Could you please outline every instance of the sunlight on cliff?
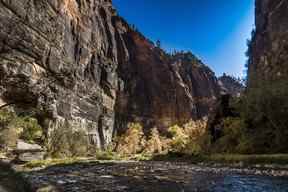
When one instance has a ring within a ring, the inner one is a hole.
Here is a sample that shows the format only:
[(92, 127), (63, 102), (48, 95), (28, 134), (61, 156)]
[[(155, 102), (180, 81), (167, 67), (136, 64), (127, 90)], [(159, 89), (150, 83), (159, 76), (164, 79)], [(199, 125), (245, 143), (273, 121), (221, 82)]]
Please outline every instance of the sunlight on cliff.
[(61, 7), (61, 11), (65, 14), (67, 14), (73, 21), (78, 22), (78, 21), (80, 18), (79, 10), (78, 9), (78, 5), (76, 1), (74, 0), (60, 0)]

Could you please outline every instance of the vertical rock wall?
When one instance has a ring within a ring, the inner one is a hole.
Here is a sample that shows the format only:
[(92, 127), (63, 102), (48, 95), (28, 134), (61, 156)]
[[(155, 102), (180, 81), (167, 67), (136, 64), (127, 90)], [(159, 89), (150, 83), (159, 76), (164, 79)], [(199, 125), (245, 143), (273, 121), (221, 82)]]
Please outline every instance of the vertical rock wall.
[(283, 79), (287, 79), (288, 75), (288, 7), (288, 1), (284, 0), (256, 0), (255, 20), (256, 28), (255, 32), (253, 32), (252, 42), (250, 48), (250, 55), (249, 72), (248, 76), (249, 80), (249, 87), (257, 86), (261, 86), (261, 83), (266, 80), (273, 81), (277, 81)]
[(7, 103), (21, 111), (35, 111), (42, 125), (50, 130), (61, 128), (66, 121), (72, 126), (87, 130), (90, 140), (94, 142), (99, 146), (110, 142), (114, 124), (114, 108), (118, 83), (117, 66), (117, 49), (115, 35), (115, 30), (110, 21), (114, 11), (110, 1), (99, 0), (95, 1), (77, 0), (0, 0), (0, 7), (0, 85), (1, 103)]
[(61, 129), (67, 125), (75, 129), (82, 129), (86, 132), (90, 142), (100, 147), (109, 144), (115, 131), (125, 129), (127, 121), (140, 121), (147, 127), (156, 126), (163, 129), (175, 123), (184, 123), (191, 119), (195, 119), (207, 116), (218, 95), (219, 89), (217, 83), (217, 79), (211, 70), (190, 53), (179, 53), (175, 55), (169, 55), (159, 48), (155, 47), (151, 42), (138, 32), (133, 31), (124, 20), (117, 15), (110, 0), (0, 0), (0, 106), (6, 105), (12, 108), (18, 113), (27, 113), (36, 116), (48, 135), (55, 129)]

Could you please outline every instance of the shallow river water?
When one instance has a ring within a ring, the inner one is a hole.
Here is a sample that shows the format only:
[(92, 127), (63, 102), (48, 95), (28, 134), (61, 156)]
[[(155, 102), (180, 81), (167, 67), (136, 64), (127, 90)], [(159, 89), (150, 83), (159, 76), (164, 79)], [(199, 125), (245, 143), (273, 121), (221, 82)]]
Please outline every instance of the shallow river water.
[(198, 191), (221, 192), (277, 192), (288, 192), (288, 178), (274, 177), (263, 176), (247, 175), (228, 174), (220, 176), (215, 175), (211, 175), (205, 178), (200, 179), (197, 185), (197, 179), (186, 186), (185, 186), (183, 191), (195, 191), (195, 187)]
[(31, 171), (25, 173), (25, 178), (32, 184), (33, 190), (44, 189), (48, 191), (71, 192), (163, 192), (253, 192), (288, 192), (288, 172), (284, 170), (254, 169), (242, 169), (223, 167), (211, 167), (194, 165), (186, 163), (156, 162), (112, 162), (108, 163), (90, 162), (88, 163), (79, 163), (71, 165), (61, 165), (53, 166), (43, 169), (39, 169)]
[(58, 191), (77, 192), (147, 192), (202, 192), (284, 192), (288, 192), (288, 172), (284, 170), (254, 169), (241, 169), (225, 167), (211, 167), (194, 165), (186, 163), (156, 162), (129, 162), (93, 163), (81, 163), (65, 166), (54, 166), (44, 169), (27, 172), (26, 177), (33, 185), (34, 189), (48, 187), (58, 189)]

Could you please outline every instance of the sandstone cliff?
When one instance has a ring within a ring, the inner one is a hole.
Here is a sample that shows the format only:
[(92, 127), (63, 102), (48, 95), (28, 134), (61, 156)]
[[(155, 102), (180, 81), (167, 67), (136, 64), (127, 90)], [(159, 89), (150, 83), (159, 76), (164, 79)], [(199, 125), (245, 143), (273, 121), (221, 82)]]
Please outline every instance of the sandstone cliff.
[(288, 49), (287, 51), (288, 43), (288, 24), (287, 20), (288, 16), (288, 1), (284, 0), (256, 0), (255, 21), (256, 26), (256, 30), (252, 34), (252, 41), (250, 47), (249, 54), (250, 56), (248, 76), (249, 82), (250, 87), (253, 86), (261, 85), (262, 81), (267, 80), (271, 81), (276, 80), (287, 79), (288, 69), (287, 64), (288, 66)]
[(287, 131), (288, 97), (288, 21), (288, 0), (256, 0), (256, 21), (256, 30), (252, 33), (253, 37), (248, 52), (250, 56), (248, 74), (248, 88), (247, 93), (248, 103), (247, 107), (248, 111), (247, 114), (249, 125), (252, 131), (256, 129), (254, 139), (256, 142), (256, 147), (257, 152), (273, 152), (277, 153), (282, 152), (287, 152), (286, 146), (288, 145), (287, 139), (288, 135)]
[(147, 127), (157, 126), (161, 129), (175, 123), (183, 123), (191, 119), (196, 119), (207, 115), (214, 104), (219, 92), (217, 79), (212, 71), (194, 56), (190, 53), (167, 54), (139, 33), (133, 30), (115, 11), (110, 0), (39, 0), (35, 1), (25, 0), (0, 0), (0, 106), (6, 105), (14, 109), (18, 113), (26, 113), (36, 116), (49, 138), (49, 133), (55, 129), (60, 129), (67, 123), (75, 128), (85, 130), (91, 142), (98, 146), (104, 146), (111, 141), (113, 133), (124, 128), (129, 121), (140, 121)]
[(114, 124), (114, 107), (118, 82), (117, 67), (118, 53), (115, 35), (115, 28), (111, 22), (114, 12), (110, 1), (99, 0), (95, 1), (55, 0), (39, 0), (35, 1), (23, 0), (0, 0), (0, 72), (1, 76), (0, 85), (1, 103), (10, 103), (20, 112), (29, 112), (34, 111), (48, 135), (51, 130), (61, 128), (66, 120), (73, 126), (87, 130), (93, 142), (98, 145), (107, 143), (111, 140)]

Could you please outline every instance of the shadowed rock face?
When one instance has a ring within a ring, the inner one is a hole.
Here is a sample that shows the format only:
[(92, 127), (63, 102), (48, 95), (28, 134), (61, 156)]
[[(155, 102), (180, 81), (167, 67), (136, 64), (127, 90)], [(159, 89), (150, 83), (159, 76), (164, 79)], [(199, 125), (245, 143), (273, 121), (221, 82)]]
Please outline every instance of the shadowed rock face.
[(287, 152), (286, 148), (288, 135), (287, 131), (288, 97), (288, 0), (256, 0), (256, 21), (255, 19), (256, 26), (250, 46), (249, 54), (250, 54), (248, 77), (247, 101), (248, 111), (247, 115), (251, 129), (254, 129), (256, 134), (253, 135), (255, 139), (255, 149), (263, 153), (267, 152), (272, 153), (280, 153)]
[(256, 24), (256, 30), (253, 34), (252, 42), (250, 48), (250, 58), (248, 78), (249, 78), (249, 87), (262, 86), (265, 80), (273, 81), (277, 81), (285, 79), (287, 80), (288, 70), (288, 24), (287, 20), (288, 16), (288, 1), (284, 0), (256, 0), (256, 12), (255, 10), (256, 18), (255, 22)]
[(128, 35), (130, 42), (127, 42), (127, 47), (130, 52), (130, 61), (120, 67), (120, 75), (124, 82), (125, 86), (124, 91), (120, 92), (119, 97), (118, 118), (130, 121), (141, 121), (146, 127), (150, 127), (156, 126), (162, 130), (173, 124), (177, 123), (181, 124), (193, 119), (201, 118), (207, 115), (210, 109), (214, 105), (218, 92), (217, 80), (213, 72), (194, 56), (190, 53), (178, 53), (175, 55), (168, 55), (145, 39), (145, 38), (135, 32), (131, 31)]
[(68, 122), (71, 126), (86, 130), (90, 141), (99, 146), (104, 146), (110, 142), (114, 132), (125, 128), (126, 123), (130, 121), (140, 121), (148, 127), (156, 126), (163, 128), (175, 123), (183, 123), (191, 119), (196, 119), (207, 115), (209, 110), (214, 104), (219, 91), (216, 79), (212, 71), (191, 54), (182, 53), (172, 56), (166, 54), (139, 33), (134, 31), (122, 18), (118, 17), (109, 0), (39, 0), (35, 1), (23, 0), (0, 0), (0, 105), (9, 104), (18, 112), (33, 112), (46, 130), (47, 135), (55, 129), (60, 129)]

